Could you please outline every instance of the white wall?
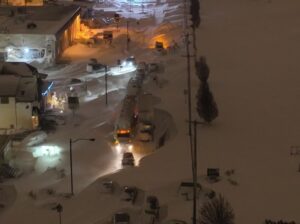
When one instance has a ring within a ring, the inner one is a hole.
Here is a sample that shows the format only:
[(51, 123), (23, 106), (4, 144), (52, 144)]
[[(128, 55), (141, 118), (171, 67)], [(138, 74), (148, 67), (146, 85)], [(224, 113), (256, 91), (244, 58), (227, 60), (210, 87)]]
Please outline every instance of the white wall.
[(17, 115), (17, 128), (20, 129), (31, 129), (33, 128), (32, 121), (32, 104), (30, 103), (22, 103), (18, 102), (16, 105)]
[(4, 33), (6, 34), (0, 34), (0, 50), (2, 51), (6, 51), (6, 48), (9, 47), (13, 49), (22, 49), (25, 47), (31, 49), (36, 49), (40, 50), (44, 49), (46, 52), (44, 57), (43, 58), (35, 59), (27, 59), (15, 57), (11, 54), (8, 55), (10, 55), (7, 60), (7, 61), (16, 62), (26, 62), (30, 63), (34, 61), (36, 61), (40, 63), (50, 64), (54, 62), (55, 60), (55, 39), (56, 39), (54, 35), (50, 35), (42, 34), (38, 35), (26, 34), (10, 34)]
[(9, 104), (1, 104), (0, 102), (0, 129), (10, 129), (13, 127), (11, 126), (12, 124), (14, 129), (16, 126), (16, 117), (15, 102), (15, 98), (13, 97), (9, 97)]
[(15, 98), (10, 96), (9, 100), (9, 104), (0, 104), (0, 129), (13, 129), (11, 128), (18, 129), (33, 129), (32, 118), (32, 103), (27, 103), (19, 102), (15, 105)]

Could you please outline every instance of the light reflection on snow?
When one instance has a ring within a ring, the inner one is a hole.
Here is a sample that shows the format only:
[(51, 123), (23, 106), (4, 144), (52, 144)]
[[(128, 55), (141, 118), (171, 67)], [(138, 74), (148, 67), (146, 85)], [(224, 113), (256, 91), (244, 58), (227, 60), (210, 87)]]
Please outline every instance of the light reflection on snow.
[(143, 157), (147, 155), (149, 153), (143, 152), (142, 153), (140, 149), (133, 144), (117, 144), (113, 146), (112, 145), (112, 149), (116, 155), (116, 157), (113, 162), (111, 163), (116, 165), (114, 167), (119, 169), (124, 167), (121, 164), (122, 159), (124, 151), (125, 152), (129, 152), (133, 153), (134, 158), (136, 167), (140, 165), (140, 161)]
[(110, 71), (112, 76), (120, 75), (136, 71), (136, 66), (135, 66), (131, 63), (124, 66), (118, 67), (111, 67)]
[(120, 144), (117, 144), (115, 147), (117, 153), (120, 154), (121, 154), (122, 150), (122, 148)]
[(32, 154), (34, 158), (43, 157), (54, 157), (60, 155), (61, 150), (62, 149), (57, 146), (53, 145), (43, 145), (35, 147), (34, 148)]
[(35, 170), (39, 172), (43, 172), (47, 170), (49, 168), (53, 168), (57, 166), (61, 160), (62, 155), (61, 154), (62, 149), (59, 146), (55, 145), (39, 145), (41, 146), (32, 147), (32, 153), (33, 157), (37, 159), (35, 166)]

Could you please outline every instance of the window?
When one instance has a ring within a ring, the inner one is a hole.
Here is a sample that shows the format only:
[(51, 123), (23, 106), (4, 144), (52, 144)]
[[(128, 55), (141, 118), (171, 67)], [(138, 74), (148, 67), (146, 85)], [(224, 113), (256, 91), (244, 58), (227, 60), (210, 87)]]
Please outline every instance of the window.
[(9, 97), (0, 97), (0, 100), (1, 104), (9, 104)]

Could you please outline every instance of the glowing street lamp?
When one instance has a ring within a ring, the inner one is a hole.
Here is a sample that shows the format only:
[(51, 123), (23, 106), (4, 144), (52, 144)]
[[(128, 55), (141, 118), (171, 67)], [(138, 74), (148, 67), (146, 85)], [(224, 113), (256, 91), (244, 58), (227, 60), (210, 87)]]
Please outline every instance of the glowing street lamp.
[(53, 209), (57, 211), (59, 215), (59, 224), (62, 224), (61, 214), (63, 210), (63, 206), (60, 204), (57, 205), (57, 206), (53, 208)]
[(87, 138), (71, 139), (71, 137), (69, 141), (70, 147), (70, 164), (71, 180), (71, 195), (74, 195), (73, 182), (73, 170), (72, 161), (73, 163), (72, 158), (72, 144), (77, 142), (80, 141), (95, 141), (95, 139), (93, 138), (85, 139)]

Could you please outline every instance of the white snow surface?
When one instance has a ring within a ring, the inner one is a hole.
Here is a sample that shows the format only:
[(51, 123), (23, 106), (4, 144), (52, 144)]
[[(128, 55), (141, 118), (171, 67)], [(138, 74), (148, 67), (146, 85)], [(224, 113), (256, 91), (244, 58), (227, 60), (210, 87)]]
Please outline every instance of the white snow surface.
[[(197, 32), (198, 55), (205, 55), (210, 69), (209, 83), (219, 108), (220, 115), (211, 125), (198, 127), (198, 166), (199, 182), (203, 185), (223, 194), (231, 204), (234, 210), (237, 223), (261, 223), (266, 219), (293, 221), (300, 222), (299, 199), (300, 182), (298, 169), (299, 157), (290, 155), (290, 147), (299, 145), (300, 121), (299, 90), (300, 54), (300, 2), (296, 0), (202, 0), (201, 5), (202, 22)], [(16, 188), (17, 198), (14, 203), (10, 202), (8, 208), (0, 211), (0, 224), (39, 223), (49, 224), (58, 222), (57, 212), (50, 209), (57, 201), (63, 205), (62, 222), (68, 224), (92, 224), (109, 223), (114, 212), (121, 210), (129, 211), (134, 218), (132, 223), (140, 223), (143, 200), (139, 199), (134, 206), (120, 200), (118, 191), (112, 195), (100, 193), (100, 183), (104, 176), (116, 182), (119, 186), (130, 185), (137, 186), (141, 192), (141, 197), (147, 194), (157, 195), (163, 208), (167, 211), (162, 216), (162, 221), (169, 219), (182, 219), (190, 223), (192, 214), (192, 203), (184, 200), (177, 192), (179, 182), (191, 179), (191, 168), (187, 120), (187, 107), (184, 91), (186, 87), (186, 62), (182, 52), (163, 56), (158, 56), (136, 44), (130, 51), (139, 61), (162, 61), (165, 65), (165, 72), (159, 76), (160, 86), (150, 80), (145, 85), (146, 90), (159, 98), (156, 107), (171, 114), (175, 126), (164, 147), (145, 157), (143, 153), (135, 155), (141, 159), (138, 167), (120, 169), (120, 155), (113, 151), (108, 144), (117, 114), (116, 110), (125, 94), (124, 89), (131, 74), (122, 76), (121, 81), (112, 80), (109, 90), (109, 105), (105, 106), (104, 93), (94, 88), (91, 94), (95, 97), (82, 104), (75, 116), (67, 115), (67, 124), (48, 136), (47, 142), (62, 147), (62, 155), (56, 162), (55, 169), (48, 169), (44, 162), (37, 163), (36, 172), (7, 182)], [(96, 137), (96, 142), (81, 141), (73, 144), (74, 178), (75, 196), (68, 200), (60, 195), (69, 192), (69, 166), (68, 139)], [(65, 79), (78, 76), (78, 71), (84, 71), (84, 59), (77, 55), (70, 66), (63, 68), (63, 74), (58, 71), (49, 74), (50, 79)], [(117, 59), (126, 55), (121, 44), (117, 44), (112, 48), (105, 51), (107, 55), (105, 63), (115, 63)], [(213, 184), (206, 182), (204, 176), (208, 167), (216, 167), (221, 169), (221, 181)], [(199, 82), (197, 77), (192, 74), (192, 92), (193, 118), (197, 119), (195, 97)], [(229, 169), (235, 169), (233, 180), (237, 181), (237, 186), (230, 184), (224, 172)], [(44, 188), (54, 188), (58, 193), (51, 197), (43, 192)], [(29, 190), (35, 190), (37, 197), (36, 201), (27, 196)], [(59, 169), (66, 169), (66, 177), (58, 177)], [(89, 57), (87, 48), (83, 49)], [(103, 80), (98, 81), (103, 84)]]

